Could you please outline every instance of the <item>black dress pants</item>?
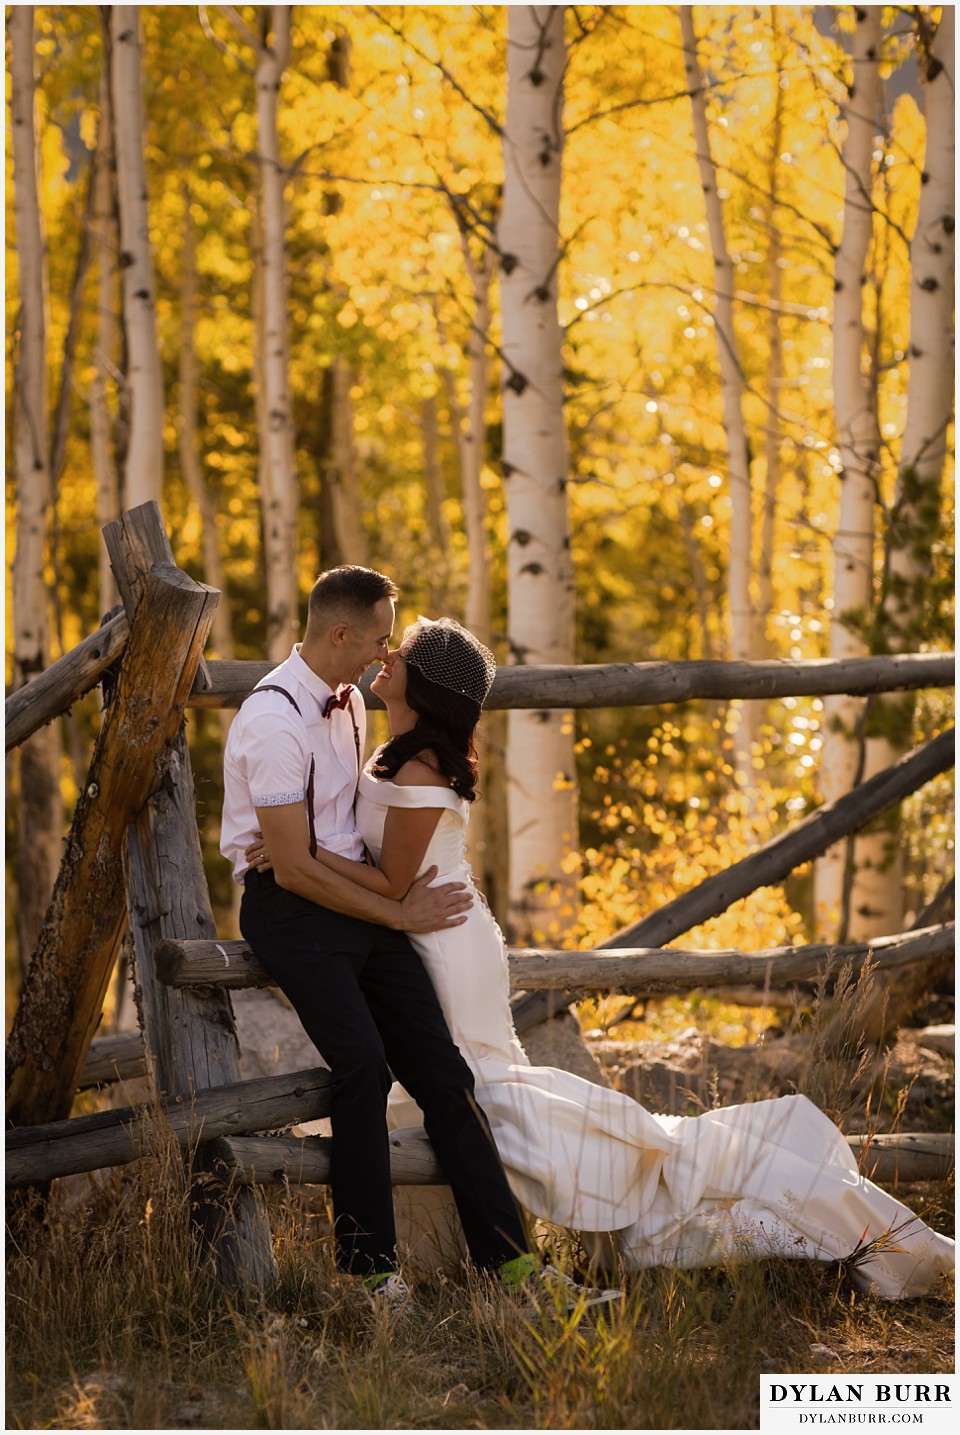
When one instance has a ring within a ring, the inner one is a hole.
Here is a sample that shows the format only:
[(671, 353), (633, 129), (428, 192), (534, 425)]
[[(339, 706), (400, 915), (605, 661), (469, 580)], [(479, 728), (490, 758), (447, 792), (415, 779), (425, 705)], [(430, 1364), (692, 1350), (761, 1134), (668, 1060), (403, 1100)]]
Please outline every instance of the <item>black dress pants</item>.
[(385, 1108), (393, 1073), (420, 1106), (429, 1138), (454, 1195), (471, 1256), (480, 1268), (493, 1269), (529, 1248), (522, 1222), (485, 1117), (474, 1097), (474, 1077), (450, 1035), (435, 992), (420, 959), (404, 934), (331, 911), (279, 887), (272, 873), (247, 872), (240, 912), (241, 932), (297, 1012), (306, 1031), (332, 1071), (331, 1179), (338, 1263), (341, 1269), (362, 1275), (396, 1268), (396, 1241)]

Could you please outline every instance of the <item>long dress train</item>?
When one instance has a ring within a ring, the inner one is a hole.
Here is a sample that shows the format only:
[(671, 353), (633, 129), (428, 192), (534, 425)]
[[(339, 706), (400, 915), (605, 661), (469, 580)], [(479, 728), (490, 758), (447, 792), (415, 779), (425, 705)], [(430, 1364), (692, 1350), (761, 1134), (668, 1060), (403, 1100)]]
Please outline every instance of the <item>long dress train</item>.
[[(860, 1243), (891, 1237), (852, 1271), (858, 1284), (890, 1299), (922, 1295), (954, 1269), (954, 1242), (930, 1229), (904, 1205), (859, 1174), (853, 1154), (837, 1127), (801, 1094), (722, 1108), (692, 1118), (652, 1114), (630, 1097), (562, 1070), (531, 1064), (514, 1031), (509, 1004), (507, 955), (500, 929), (479, 897), (464, 924), (431, 935), (410, 937), (429, 971), (452, 1035), (475, 1074), (477, 1099), (486, 1112), (515, 1197), (535, 1216), (582, 1232), (615, 1233), (616, 1250), (628, 1270), (657, 1265), (697, 1266), (730, 1258), (773, 1255), (831, 1260), (849, 1256)], [(469, 805), (446, 788), (401, 786), (361, 774), (356, 819), (373, 858), (379, 857), (387, 811), (394, 805), (444, 808), (422, 866), (438, 866), (437, 881), (474, 881), (465, 857)], [(387, 1112), (392, 1129), (422, 1124), (420, 1110), (401, 1086), (393, 1086)]]

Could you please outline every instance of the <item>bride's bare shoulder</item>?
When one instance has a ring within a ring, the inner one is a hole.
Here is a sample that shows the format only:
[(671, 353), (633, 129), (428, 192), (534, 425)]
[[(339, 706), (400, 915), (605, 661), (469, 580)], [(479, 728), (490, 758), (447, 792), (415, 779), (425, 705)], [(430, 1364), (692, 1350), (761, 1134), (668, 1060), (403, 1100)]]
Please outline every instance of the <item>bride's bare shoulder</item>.
[(439, 770), (435, 757), (431, 750), (425, 748), (421, 754), (406, 761), (398, 770), (392, 779), (397, 785), (449, 787), (449, 783)]

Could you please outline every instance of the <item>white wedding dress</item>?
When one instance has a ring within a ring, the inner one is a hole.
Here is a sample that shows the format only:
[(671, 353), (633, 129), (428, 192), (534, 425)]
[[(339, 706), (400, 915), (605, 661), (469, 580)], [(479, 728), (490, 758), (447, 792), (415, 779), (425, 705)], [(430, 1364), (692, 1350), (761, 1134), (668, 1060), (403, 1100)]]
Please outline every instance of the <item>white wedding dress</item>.
[[(888, 1298), (919, 1296), (954, 1269), (954, 1242), (928, 1228), (910, 1210), (858, 1173), (855, 1158), (839, 1130), (810, 1100), (799, 1095), (712, 1110), (696, 1117), (654, 1115), (628, 1096), (559, 1069), (531, 1065), (514, 1031), (509, 1004), (507, 956), (501, 932), (482, 899), (477, 899), (465, 924), (431, 935), (410, 937), (431, 977), (453, 1038), (475, 1074), (477, 1099), (486, 1114), (515, 1196), (530, 1213), (557, 1225), (585, 1232), (615, 1232), (615, 1247), (625, 1268), (704, 1265), (736, 1257), (788, 1256), (832, 1260), (848, 1256), (862, 1243), (891, 1233), (890, 1249), (879, 1251), (853, 1270), (858, 1284)], [(387, 810), (392, 806), (444, 808), (422, 866), (438, 865), (437, 882), (474, 880), (464, 856), (469, 805), (448, 789), (396, 785), (361, 774), (356, 811), (364, 842), (378, 860)], [(388, 1116), (391, 1130), (422, 1124), (420, 1109), (398, 1083), (390, 1093)]]

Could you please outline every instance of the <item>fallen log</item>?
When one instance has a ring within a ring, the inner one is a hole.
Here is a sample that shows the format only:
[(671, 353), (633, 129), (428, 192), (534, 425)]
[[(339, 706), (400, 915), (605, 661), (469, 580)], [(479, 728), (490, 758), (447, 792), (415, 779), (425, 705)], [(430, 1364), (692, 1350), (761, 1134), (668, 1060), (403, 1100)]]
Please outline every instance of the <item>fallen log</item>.
[[(949, 653), (819, 660), (748, 662), (701, 661), (519, 666), (499, 668), (485, 706), (494, 709), (541, 708), (588, 708), (652, 705), (702, 699), (773, 699), (785, 696), (858, 695), (902, 689), (953, 686), (955, 679), (955, 654)], [(198, 686), (190, 697), (190, 707), (236, 708), (274, 665), (265, 661), (215, 660), (208, 663), (209, 687)], [(383, 705), (368, 689), (373, 676), (361, 685), (367, 707), (379, 708)]]
[(5, 700), (5, 744), (7, 752), (20, 745), (37, 730), (63, 713), (98, 684), (103, 674), (121, 654), (129, 638), (130, 626), (126, 614), (119, 614)]
[(85, 786), (79, 801), (38, 945), (27, 973), (7, 1047), (7, 1115), (13, 1125), (59, 1120), (69, 1111), (89, 1044), (98, 1023), (124, 920), (125, 894), (122, 852), (127, 825), (162, 780), (165, 754), (181, 724), (184, 705), (199, 663), (219, 594), (175, 568), (159, 564), (149, 574), (143, 612), (134, 619), (115, 694), (106, 712)]
[[(954, 949), (955, 931), (953, 923), (923, 931), (880, 937), (871, 942), (840, 946), (820, 944), (772, 949), (755, 953), (647, 948), (620, 950), (614, 956), (606, 948), (588, 951), (509, 949), (510, 984), (527, 992), (651, 992), (659, 995), (746, 983), (761, 991), (767, 983), (776, 986), (828, 976), (849, 964), (855, 973), (869, 960), (875, 968), (899, 967), (949, 954)], [(213, 986), (234, 989), (272, 986), (273, 981), (244, 940), (165, 940), (157, 946), (156, 959), (159, 981), (174, 987)]]
[[(324, 1137), (260, 1137), (234, 1136), (215, 1142), (216, 1159), (223, 1173), (240, 1184), (328, 1184), (330, 1177), (330, 1140)], [(954, 1167), (954, 1137), (948, 1133), (899, 1133), (887, 1135), (850, 1135), (846, 1138), (863, 1174), (875, 1181), (889, 1184), (946, 1179)], [(391, 1177), (394, 1184), (442, 1185), (447, 1182), (422, 1128), (408, 1128), (391, 1133)]]
[(130, 1107), (42, 1125), (17, 1127), (6, 1134), (6, 1185), (14, 1187), (41, 1184), (54, 1178), (133, 1161), (155, 1141), (171, 1137), (180, 1149), (193, 1149), (199, 1142), (234, 1133), (272, 1130), (301, 1121), (318, 1119), (330, 1114), (330, 1073), (323, 1067), (291, 1074), (238, 1082), (190, 1094), (166, 1098), (150, 1106)]
[(955, 730), (951, 728), (832, 803), (827, 805), (732, 866), (711, 877), (642, 920), (625, 927), (601, 943), (602, 949), (663, 945), (729, 908), (734, 902), (761, 887), (777, 884), (797, 867), (818, 856), (839, 839), (861, 829), (874, 818), (954, 765)]

